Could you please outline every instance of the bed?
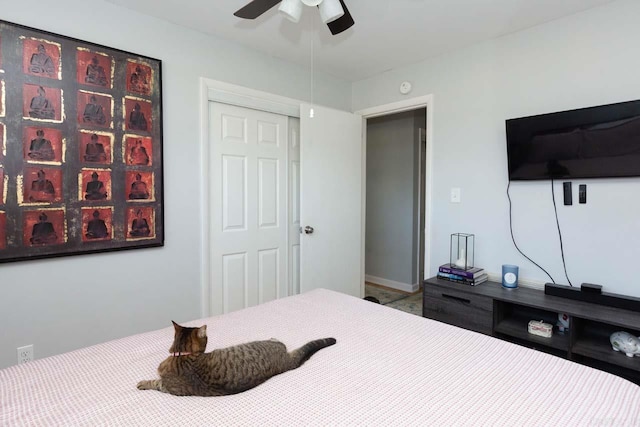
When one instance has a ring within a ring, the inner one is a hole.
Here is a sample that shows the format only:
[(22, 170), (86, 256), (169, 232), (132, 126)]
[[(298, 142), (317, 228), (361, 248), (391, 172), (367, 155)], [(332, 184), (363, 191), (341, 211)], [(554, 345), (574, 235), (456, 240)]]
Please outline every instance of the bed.
[(190, 327), (206, 323), (209, 337), (208, 350), (254, 340), (276, 337), (293, 349), (314, 338), (335, 337), (338, 344), (318, 352), (300, 368), (275, 377), (255, 388), (236, 395), (220, 397), (177, 397), (155, 391), (140, 391), (135, 387), (139, 380), (157, 378), (156, 367), (167, 355), (174, 334), (168, 318), (168, 328), (133, 336), (0, 370), (0, 426), (53, 425), (76, 426), (118, 425), (154, 426), (241, 425), (255, 426), (276, 425), (504, 425), (512, 426), (633, 425), (640, 423), (640, 387), (619, 377), (507, 342), (328, 290), (319, 289), (227, 314), (187, 323)]

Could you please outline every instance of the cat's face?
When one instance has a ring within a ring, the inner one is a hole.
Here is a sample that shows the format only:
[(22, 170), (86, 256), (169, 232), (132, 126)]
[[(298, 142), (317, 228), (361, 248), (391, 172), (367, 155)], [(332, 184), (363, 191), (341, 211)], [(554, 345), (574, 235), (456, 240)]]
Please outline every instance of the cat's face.
[(169, 350), (170, 353), (186, 353), (197, 354), (204, 353), (206, 349), (208, 338), (206, 334), (206, 324), (198, 328), (192, 327), (183, 327), (172, 321), (175, 330), (174, 341)]

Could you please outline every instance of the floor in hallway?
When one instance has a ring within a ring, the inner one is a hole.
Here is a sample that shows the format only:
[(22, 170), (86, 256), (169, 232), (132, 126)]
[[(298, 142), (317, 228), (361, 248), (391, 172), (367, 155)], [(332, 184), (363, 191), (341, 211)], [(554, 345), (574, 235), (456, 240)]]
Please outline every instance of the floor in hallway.
[(369, 283), (365, 283), (365, 297), (369, 296), (377, 298), (381, 304), (407, 312), (415, 315), (422, 316), (422, 292), (409, 293), (400, 291)]

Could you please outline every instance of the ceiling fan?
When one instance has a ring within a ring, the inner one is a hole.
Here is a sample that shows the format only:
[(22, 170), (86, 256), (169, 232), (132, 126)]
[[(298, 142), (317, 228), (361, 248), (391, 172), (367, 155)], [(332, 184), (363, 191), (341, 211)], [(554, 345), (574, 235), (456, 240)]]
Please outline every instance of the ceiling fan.
[(318, 7), (322, 19), (327, 25), (332, 34), (336, 35), (346, 30), (354, 25), (354, 21), (343, 0), (254, 0), (249, 3), (234, 13), (235, 16), (246, 19), (255, 19), (279, 3), (281, 3), (279, 10), (290, 20), (294, 22), (299, 22), (303, 5)]

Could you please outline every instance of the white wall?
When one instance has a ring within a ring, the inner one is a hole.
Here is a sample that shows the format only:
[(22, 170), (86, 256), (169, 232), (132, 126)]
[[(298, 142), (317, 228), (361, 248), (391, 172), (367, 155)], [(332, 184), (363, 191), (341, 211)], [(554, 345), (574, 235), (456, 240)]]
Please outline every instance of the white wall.
[[(206, 77), (302, 100), (309, 99), (309, 72), (305, 69), (203, 34), (189, 30), (101, 1), (60, 0), (56, 1), (36, 0), (28, 1), (0, 0), (0, 8), (4, 20), (156, 58), (162, 60), (164, 127), (165, 221), (166, 245), (161, 248), (5, 264), (0, 265), (0, 368), (15, 364), (17, 346), (34, 344), (36, 359), (115, 338), (171, 325), (169, 320), (184, 321), (201, 317), (200, 251), (202, 222), (200, 216), (200, 164), (199, 77)], [(316, 73), (315, 102), (339, 109), (350, 110), (350, 83)]]
[[(357, 110), (401, 100), (398, 87), (403, 80), (412, 81), (414, 89), (412, 96), (434, 94), (432, 228), (431, 275), (435, 274), (438, 265), (448, 262), (449, 234), (456, 232), (470, 232), (476, 234), (476, 264), (498, 274), (502, 263), (513, 263), (521, 266), (520, 276), (526, 279), (548, 281), (547, 276), (516, 252), (509, 235), (505, 130), (505, 119), (629, 100), (640, 98), (640, 49), (637, 44), (640, 39), (640, 3), (636, 0), (621, 0), (611, 4), (552, 22), (358, 82), (353, 85), (353, 108)], [(569, 276), (574, 285), (586, 282), (602, 284), (606, 291), (640, 296), (640, 284), (636, 269), (640, 255), (640, 178), (574, 180), (574, 198), (577, 202), (577, 185), (583, 183), (588, 185), (588, 204), (563, 207), (561, 196), (562, 183), (557, 183), (558, 209)], [(548, 270), (558, 283), (567, 283), (562, 265), (549, 181), (512, 184), (514, 232), (521, 249)], [(449, 204), (450, 187), (462, 188), (462, 204)]]

